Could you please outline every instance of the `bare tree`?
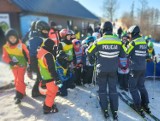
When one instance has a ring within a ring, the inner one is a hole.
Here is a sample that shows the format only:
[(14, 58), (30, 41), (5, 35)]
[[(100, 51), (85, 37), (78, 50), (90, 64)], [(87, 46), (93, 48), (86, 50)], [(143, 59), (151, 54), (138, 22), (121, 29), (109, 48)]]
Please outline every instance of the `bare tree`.
[(104, 0), (103, 7), (103, 16), (106, 17), (111, 21), (113, 21), (114, 16), (116, 11), (118, 8), (118, 0)]
[(131, 7), (130, 18), (131, 16), (131, 24), (135, 23), (134, 22), (134, 13), (135, 1), (133, 1)]
[(124, 27), (125, 28), (129, 28), (132, 24), (133, 26), (134, 21), (135, 23), (134, 11), (135, 3), (133, 0), (131, 7), (131, 11), (130, 12), (126, 12), (122, 15), (121, 22), (123, 23)]

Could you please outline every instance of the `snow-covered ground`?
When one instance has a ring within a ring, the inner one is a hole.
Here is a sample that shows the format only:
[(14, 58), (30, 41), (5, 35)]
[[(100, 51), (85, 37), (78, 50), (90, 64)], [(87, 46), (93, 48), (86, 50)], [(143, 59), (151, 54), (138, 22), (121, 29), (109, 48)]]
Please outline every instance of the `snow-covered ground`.
[[(55, 114), (52, 114), (44, 115), (42, 109), (43, 102), (44, 98), (43, 97), (39, 97), (35, 99), (34, 100), (31, 96), (31, 88), (34, 82), (35, 81), (28, 79), (26, 76), (25, 82), (28, 84), (26, 92), (27, 96), (25, 96), (21, 104), (19, 105), (15, 105), (14, 102), (14, 88), (6, 90), (0, 90), (0, 121), (104, 121), (106, 120), (103, 116), (97, 101), (96, 96), (97, 87), (91, 87), (87, 88), (81, 87), (77, 87), (73, 90), (69, 90), (69, 94), (68, 97), (63, 98), (58, 96), (56, 98), (56, 103), (59, 110), (59, 112)], [(160, 81), (155, 80), (155, 84), (154, 85), (153, 80), (147, 80), (146, 83), (147, 88), (149, 93), (151, 110), (156, 116), (160, 118), (160, 104), (159, 106), (160, 98)], [(123, 102), (119, 99), (119, 109), (118, 113), (120, 121), (143, 121), (143, 119)], [(0, 67), (4, 67), (0, 69), (0, 79), (10, 80), (14, 79), (10, 71), (8, 71), (7, 66), (1, 63), (0, 62)], [(92, 98), (90, 98), (90, 93), (91, 89), (93, 91), (92, 96)]]
[(10, 71), (10, 67), (6, 64), (2, 62), (0, 62), (0, 88), (5, 86), (11, 83), (13, 81), (11, 80), (15, 80), (14, 79), (11, 69)]

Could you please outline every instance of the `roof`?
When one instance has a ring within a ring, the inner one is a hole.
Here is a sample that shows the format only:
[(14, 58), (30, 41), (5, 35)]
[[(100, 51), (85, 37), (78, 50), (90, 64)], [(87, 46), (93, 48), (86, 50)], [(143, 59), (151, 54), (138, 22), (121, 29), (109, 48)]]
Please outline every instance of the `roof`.
[(23, 11), (32, 12), (48, 14), (52, 14), (66, 16), (80, 18), (86, 19), (90, 19), (99, 20), (99, 18), (92, 13), (83, 6), (78, 2), (73, 0), (13, 0), (11, 1), (23, 10)]

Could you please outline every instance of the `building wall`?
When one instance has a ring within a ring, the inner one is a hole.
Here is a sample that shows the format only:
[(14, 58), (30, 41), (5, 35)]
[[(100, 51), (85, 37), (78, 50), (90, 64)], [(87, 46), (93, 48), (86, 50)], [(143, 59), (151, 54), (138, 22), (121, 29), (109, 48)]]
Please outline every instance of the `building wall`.
[(12, 3), (10, 0), (0, 0), (0, 13), (8, 12), (6, 13), (11, 12), (20, 12), (21, 11), (18, 7), (13, 4)]
[(19, 18), (19, 14), (21, 11), (18, 7), (13, 4), (12, 3), (10, 0), (0, 0), (0, 14), (8, 14), (9, 16), (9, 24), (11, 28), (15, 28), (19, 33), (20, 31), (20, 27)]
[(76, 27), (81, 30), (84, 29), (86, 29), (87, 28), (89, 24), (95, 24), (96, 21), (87, 19), (76, 18), (72, 17), (61, 16), (55, 15), (49, 15), (49, 20), (51, 21), (52, 20), (58, 25), (62, 25), (63, 28), (67, 28), (67, 21), (72, 21), (72, 25), (73, 29), (72, 27), (73, 30), (74, 26), (78, 26)]
[(48, 20), (48, 16), (40, 15), (32, 15), (28, 14), (30, 15), (21, 15), (20, 18), (20, 27), (23, 38), (29, 30), (32, 22), (35, 21), (42, 20), (48, 22), (50, 22)]

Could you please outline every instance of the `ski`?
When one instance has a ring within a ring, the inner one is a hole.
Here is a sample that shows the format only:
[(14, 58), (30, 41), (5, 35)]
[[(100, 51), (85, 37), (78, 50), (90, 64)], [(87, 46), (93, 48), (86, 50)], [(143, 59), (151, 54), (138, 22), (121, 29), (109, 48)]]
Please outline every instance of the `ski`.
[(145, 116), (147, 115), (143, 116), (139, 114), (139, 112), (138, 112), (133, 108), (134, 107), (130, 105), (133, 104), (128, 100), (120, 93), (118, 93), (119, 96), (121, 100), (125, 103), (134, 111), (138, 114), (140, 115), (139, 116), (143, 117), (141, 118), (145, 120), (143, 121), (153, 121), (149, 118)]
[[(118, 117), (117, 119), (113, 119), (112, 114), (110, 110), (108, 110), (109, 116), (107, 117), (104, 116), (105, 119), (108, 121), (119, 121)], [(99, 96), (96, 96), (97, 100), (96, 104), (96, 108), (100, 107), (101, 108), (99, 101), (100, 101)], [(102, 109), (101, 111), (103, 115), (104, 115), (104, 111)]]
[[(156, 117), (156, 116), (151, 113), (147, 113), (144, 109), (144, 113), (145, 113), (150, 116), (150, 117), (156, 121), (160, 121), (160, 119)], [(129, 101), (133, 103), (133, 100), (124, 92), (122, 92), (122, 96), (123, 94)]]

